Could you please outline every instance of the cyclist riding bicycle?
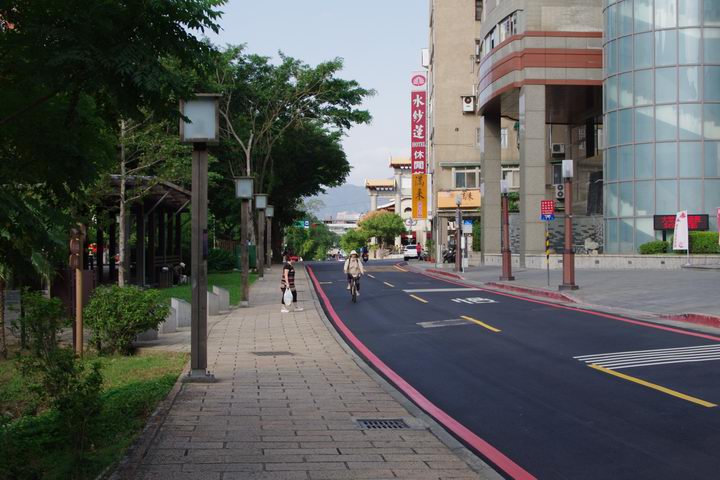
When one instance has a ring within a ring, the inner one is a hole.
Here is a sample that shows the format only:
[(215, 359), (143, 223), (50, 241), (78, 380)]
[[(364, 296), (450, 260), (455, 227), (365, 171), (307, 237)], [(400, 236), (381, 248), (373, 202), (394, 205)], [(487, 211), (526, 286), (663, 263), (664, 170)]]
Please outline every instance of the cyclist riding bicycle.
[(353, 277), (355, 278), (357, 294), (359, 297), (360, 284), (359, 279), (362, 274), (363, 276), (365, 272), (364, 267), (358, 256), (357, 252), (355, 250), (351, 250), (349, 258), (345, 262), (343, 270), (347, 277), (347, 289), (350, 290)]

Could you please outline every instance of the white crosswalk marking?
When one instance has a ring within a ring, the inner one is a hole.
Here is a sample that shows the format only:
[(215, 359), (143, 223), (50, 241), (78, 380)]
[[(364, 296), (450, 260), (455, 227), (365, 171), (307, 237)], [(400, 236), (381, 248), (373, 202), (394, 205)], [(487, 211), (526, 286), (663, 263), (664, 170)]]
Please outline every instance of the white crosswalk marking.
[(688, 363), (720, 360), (720, 343), (698, 346), (669, 348), (663, 349), (641, 350), (585, 355), (572, 357), (587, 364), (592, 364), (614, 370), (647, 366)]
[(410, 289), (402, 290), (406, 293), (434, 293), (455, 292), (463, 292), (476, 291), (476, 289), (470, 288), (427, 288), (423, 289)]

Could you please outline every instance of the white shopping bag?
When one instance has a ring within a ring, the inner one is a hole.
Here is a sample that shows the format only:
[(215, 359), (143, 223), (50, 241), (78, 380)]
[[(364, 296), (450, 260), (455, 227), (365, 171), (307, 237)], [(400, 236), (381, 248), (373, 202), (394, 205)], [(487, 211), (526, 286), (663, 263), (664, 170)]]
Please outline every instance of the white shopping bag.
[(287, 288), (284, 293), (283, 296), (283, 302), (286, 306), (290, 306), (291, 305), (293, 301), (293, 297), (291, 289)]

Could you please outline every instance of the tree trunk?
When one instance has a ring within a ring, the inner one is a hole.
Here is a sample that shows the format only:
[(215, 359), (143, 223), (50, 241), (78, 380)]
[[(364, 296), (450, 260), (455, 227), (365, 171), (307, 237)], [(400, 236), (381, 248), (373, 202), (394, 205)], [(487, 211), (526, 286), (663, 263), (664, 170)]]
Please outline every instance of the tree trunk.
[(118, 286), (124, 287), (126, 283), (126, 255), (127, 251), (126, 238), (127, 224), (126, 199), (126, 167), (125, 144), (125, 128), (126, 130), (125, 120), (121, 120), (120, 141), (120, 207), (119, 244)]
[(6, 340), (5, 317), (5, 288), (6, 284), (4, 279), (0, 278), (0, 326), (1, 330), (0, 337), (0, 355), (5, 359), (7, 359), (7, 345)]

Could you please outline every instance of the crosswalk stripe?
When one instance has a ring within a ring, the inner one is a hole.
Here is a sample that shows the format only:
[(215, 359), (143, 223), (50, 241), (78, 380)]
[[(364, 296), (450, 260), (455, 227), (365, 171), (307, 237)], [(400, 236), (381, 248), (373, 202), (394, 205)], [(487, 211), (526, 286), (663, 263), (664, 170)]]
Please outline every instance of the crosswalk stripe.
[(645, 350), (577, 356), (573, 358), (585, 363), (597, 365), (609, 369), (621, 369), (648, 366), (700, 362), (720, 360), (720, 344), (662, 349)]
[(643, 354), (655, 352), (664, 352), (681, 351), (699, 349), (707, 349), (720, 348), (720, 344), (712, 344), (706, 345), (684, 347), (679, 347), (658, 349), (627, 351), (596, 354), (578, 356), (572, 357), (578, 359), (587, 359), (608, 356), (612, 356), (628, 354)]

